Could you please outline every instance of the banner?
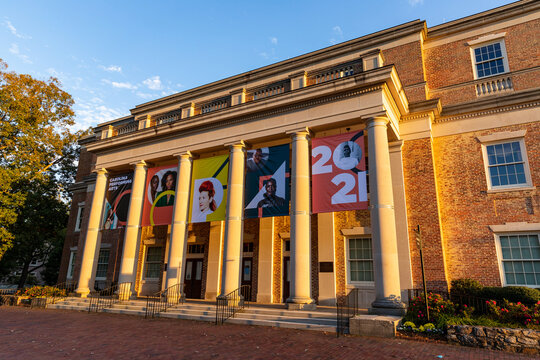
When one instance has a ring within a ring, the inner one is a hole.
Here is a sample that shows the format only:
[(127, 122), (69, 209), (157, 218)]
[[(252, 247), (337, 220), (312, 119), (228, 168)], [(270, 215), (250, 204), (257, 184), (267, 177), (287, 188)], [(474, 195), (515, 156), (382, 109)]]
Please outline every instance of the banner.
[(367, 197), (366, 174), (363, 131), (359, 131), (321, 138), (313, 138), (312, 143), (312, 213), (330, 212), (347, 210), (368, 209)]
[(195, 160), (193, 163), (192, 179), (190, 195), (190, 211), (189, 218), (191, 223), (225, 220), (229, 159), (228, 155), (222, 155), (209, 158)]
[(174, 205), (176, 185), (177, 183), (177, 166), (173, 165), (166, 165), (168, 166), (156, 167), (148, 169), (146, 185), (145, 187), (142, 226), (146, 226), (167, 225), (171, 224)]
[(274, 216), (285, 216), (289, 214), (290, 189), (289, 182), (289, 144), (278, 146), (247, 151), (245, 186), (245, 218), (271, 217)]
[(104, 216), (103, 219), (103, 229), (115, 229), (127, 226), (126, 225), (133, 179), (133, 173), (126, 173), (128, 174), (116, 175), (110, 177), (106, 196)]

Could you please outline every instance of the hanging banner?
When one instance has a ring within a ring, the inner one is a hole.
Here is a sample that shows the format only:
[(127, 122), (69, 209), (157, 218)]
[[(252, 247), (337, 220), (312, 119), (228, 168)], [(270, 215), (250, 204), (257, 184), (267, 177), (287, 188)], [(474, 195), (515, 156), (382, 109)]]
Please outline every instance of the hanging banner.
[(142, 226), (146, 226), (167, 225), (171, 224), (174, 205), (176, 184), (177, 182), (177, 166), (171, 165), (156, 167), (148, 169), (144, 196), (144, 200)]
[(114, 229), (121, 228), (126, 226), (133, 179), (133, 173), (127, 173), (110, 177), (106, 197), (103, 221), (103, 229)]
[(313, 138), (312, 143), (312, 212), (316, 213), (363, 209), (368, 209), (366, 178), (366, 174), (363, 131), (359, 131), (321, 138)]
[(290, 188), (289, 185), (289, 144), (278, 146), (247, 151), (245, 186), (245, 209), (244, 218), (250, 218), (281, 216), (289, 215)]
[(220, 221), (225, 219), (229, 160), (229, 155), (222, 155), (209, 158), (195, 160), (193, 163), (192, 179), (190, 195), (190, 211), (189, 218), (191, 223), (207, 222), (212, 221)]

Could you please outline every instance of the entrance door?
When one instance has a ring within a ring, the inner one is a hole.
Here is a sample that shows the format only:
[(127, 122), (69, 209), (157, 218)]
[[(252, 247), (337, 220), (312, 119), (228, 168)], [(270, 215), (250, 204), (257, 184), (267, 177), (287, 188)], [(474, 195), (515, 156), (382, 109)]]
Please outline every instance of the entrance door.
[(283, 260), (283, 302), (286, 302), (290, 295), (290, 257), (284, 257)]
[(242, 270), (241, 285), (249, 285), (250, 287), (250, 291), (241, 295), (245, 296), (244, 297), (246, 301), (251, 301), (251, 296), (252, 276), (252, 258), (243, 258), (242, 263)]
[(186, 295), (186, 298), (198, 299), (202, 298), (201, 294), (202, 290), (202, 269), (203, 259), (186, 259), (186, 265), (184, 283), (185, 284), (184, 291)]

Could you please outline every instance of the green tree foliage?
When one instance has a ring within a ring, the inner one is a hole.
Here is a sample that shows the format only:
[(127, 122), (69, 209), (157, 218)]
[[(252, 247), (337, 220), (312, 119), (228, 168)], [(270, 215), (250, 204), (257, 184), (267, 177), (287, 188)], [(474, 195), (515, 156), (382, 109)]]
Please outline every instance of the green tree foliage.
[(19, 213), (18, 209), (24, 204), (27, 193), (17, 188), (19, 186), (27, 186), (35, 181), (50, 181), (49, 170), (56, 164), (65, 160), (65, 156), (78, 136), (70, 131), (69, 127), (74, 124), (73, 100), (70, 95), (62, 90), (57, 79), (51, 78), (46, 81), (41, 81), (27, 75), (7, 71), (7, 64), (0, 59), (0, 223), (0, 259), (13, 244), (14, 235), (12, 227), (16, 223)]

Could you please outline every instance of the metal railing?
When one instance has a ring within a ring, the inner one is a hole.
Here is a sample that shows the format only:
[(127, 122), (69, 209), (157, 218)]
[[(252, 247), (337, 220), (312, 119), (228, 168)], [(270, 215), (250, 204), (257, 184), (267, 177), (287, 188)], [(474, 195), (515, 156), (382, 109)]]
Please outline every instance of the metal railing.
[(129, 299), (131, 294), (131, 290), (132, 282), (125, 282), (123, 283), (117, 284), (105, 289), (91, 293), (89, 306), (88, 309), (88, 313), (93, 311), (97, 312), (101, 311), (105, 308), (108, 308), (115, 304)]
[(353, 288), (347, 295), (339, 297), (336, 304), (336, 313), (337, 327), (336, 332), (337, 338), (341, 334), (349, 333), (350, 319), (355, 316), (359, 314), (359, 302), (358, 300), (359, 292), (358, 288)]
[(228, 319), (233, 316), (238, 312), (244, 309), (244, 307), (249, 307), (249, 302), (245, 299), (249, 299), (249, 295), (251, 292), (251, 285), (242, 285), (241, 287), (233, 291), (228, 294), (222, 296), (218, 296), (216, 300), (216, 318), (215, 325), (222, 324)]
[(184, 303), (185, 299), (183, 290), (185, 285), (183, 284), (177, 284), (157, 293), (153, 296), (147, 297), (146, 309), (145, 314), (145, 318), (154, 318), (156, 314), (162, 312), (166, 312), (168, 308), (175, 306), (179, 304)]
[(4, 305), (8, 306), (12, 306), (16, 305), (17, 299), (16, 301), (17, 297), (15, 295), (17, 289), (0, 289), (0, 306)]

